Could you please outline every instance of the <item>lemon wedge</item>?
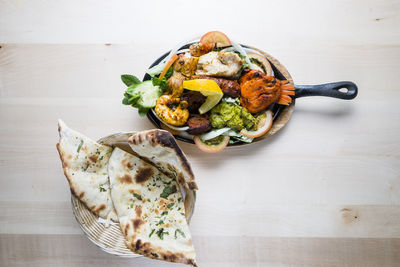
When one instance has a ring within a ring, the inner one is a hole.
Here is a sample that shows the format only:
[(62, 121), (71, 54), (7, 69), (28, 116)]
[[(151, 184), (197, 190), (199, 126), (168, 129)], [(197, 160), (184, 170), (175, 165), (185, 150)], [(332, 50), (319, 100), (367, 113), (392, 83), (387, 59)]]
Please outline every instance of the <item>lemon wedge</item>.
[(199, 111), (200, 114), (203, 114), (207, 112), (213, 108), (214, 106), (218, 104), (221, 99), (223, 95), (223, 92), (215, 81), (206, 79), (195, 79), (193, 80), (189, 80), (185, 81), (184, 80), (182, 85), (184, 89), (192, 90), (193, 91), (197, 91), (207, 97), (206, 101), (200, 106)]

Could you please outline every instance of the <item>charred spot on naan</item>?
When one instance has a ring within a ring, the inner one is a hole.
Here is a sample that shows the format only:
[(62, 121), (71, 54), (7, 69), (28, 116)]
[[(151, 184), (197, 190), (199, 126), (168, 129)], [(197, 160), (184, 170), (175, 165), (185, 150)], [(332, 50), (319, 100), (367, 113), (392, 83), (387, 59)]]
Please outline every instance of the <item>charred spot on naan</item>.
[(128, 222), (125, 226), (124, 232), (126, 236), (127, 235), (129, 230), (130, 225)]
[(142, 206), (138, 205), (137, 207), (136, 205), (135, 212), (137, 217), (141, 217), (142, 211)]
[(177, 178), (179, 183), (183, 185), (184, 183), (185, 185), (185, 180), (183, 175), (181, 174), (183, 173), (179, 173)]
[(135, 181), (138, 183), (142, 183), (148, 180), (152, 177), (154, 173), (153, 169), (149, 168), (140, 168), (135, 176)]
[(133, 169), (134, 165), (132, 162), (127, 160), (128, 159), (123, 159), (121, 162), (123, 167), (128, 171), (129, 171)]
[(189, 189), (193, 190), (197, 190), (198, 188), (196, 183), (192, 181), (191, 181), (187, 183), (189, 184), (188, 185)]
[(138, 218), (136, 219), (132, 219), (132, 221), (135, 233), (137, 231), (138, 229), (138, 227), (139, 229), (141, 225), (145, 223), (142, 219)]
[(90, 161), (93, 161), (91, 162), (96, 163), (98, 159), (98, 155), (91, 155), (93, 156), (89, 156)]
[(121, 183), (128, 184), (132, 184), (133, 182), (132, 177), (128, 174), (124, 174), (124, 176), (122, 177), (117, 176), (117, 178)]
[(97, 214), (99, 214), (101, 210), (102, 210), (106, 209), (106, 205), (105, 204), (101, 204), (101, 205), (94, 209), (93, 211)]

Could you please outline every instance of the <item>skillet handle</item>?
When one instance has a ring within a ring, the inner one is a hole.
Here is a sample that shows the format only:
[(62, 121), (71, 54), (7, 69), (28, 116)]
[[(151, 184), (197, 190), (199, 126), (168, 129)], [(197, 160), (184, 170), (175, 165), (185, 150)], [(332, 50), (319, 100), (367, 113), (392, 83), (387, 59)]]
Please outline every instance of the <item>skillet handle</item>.
[[(295, 98), (303, 97), (308, 96), (324, 96), (342, 99), (348, 100), (353, 99), (357, 96), (358, 90), (357, 86), (353, 82), (347, 81), (341, 81), (343, 82), (338, 82), (316, 85), (294, 85), (295, 89)], [(338, 90), (342, 88), (347, 89), (347, 92), (342, 92)]]

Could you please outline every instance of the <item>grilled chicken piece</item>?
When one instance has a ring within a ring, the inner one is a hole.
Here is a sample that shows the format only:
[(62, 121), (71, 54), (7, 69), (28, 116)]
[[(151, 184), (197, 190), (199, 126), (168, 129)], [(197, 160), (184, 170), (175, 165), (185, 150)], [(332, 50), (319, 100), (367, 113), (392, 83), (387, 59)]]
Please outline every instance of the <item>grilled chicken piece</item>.
[(195, 43), (197, 44), (193, 44), (189, 47), (190, 53), (192, 56), (199, 57), (203, 55), (208, 53), (209, 52), (214, 48), (215, 44), (209, 44)]
[(185, 79), (185, 78), (181, 73), (174, 71), (173, 75), (167, 80), (169, 87), (167, 94), (170, 94), (174, 96), (172, 97), (180, 97), (183, 91), (182, 84)]
[(289, 105), (292, 101), (291, 95), (295, 95), (294, 87), (289, 81), (285, 80), (282, 81), (277, 79), (273, 76), (268, 76), (257, 70), (251, 70), (241, 77), (239, 81), (241, 90), (241, 96), (240, 101), (242, 106), (246, 108), (250, 113), (256, 113), (264, 110), (272, 104), (277, 102), (283, 105)]
[(225, 96), (227, 96), (235, 98), (240, 96), (240, 88), (239, 83), (235, 80), (229, 80), (222, 78), (217, 78), (209, 76), (201, 75), (196, 75), (191, 77), (193, 78), (191, 79), (208, 79), (213, 80), (218, 84), (222, 91)]
[(223, 52), (210, 52), (204, 55), (199, 57), (197, 66), (196, 75), (206, 75), (218, 77), (235, 78), (237, 77), (243, 65), (243, 61), (241, 59), (236, 53), (230, 52)]
[(196, 70), (197, 65), (199, 58), (197, 57), (193, 57), (188, 53), (184, 53), (186, 54), (180, 54), (178, 60), (177, 59), (173, 65), (173, 67), (174, 71), (179, 72), (186, 77), (189, 78), (193, 75)]

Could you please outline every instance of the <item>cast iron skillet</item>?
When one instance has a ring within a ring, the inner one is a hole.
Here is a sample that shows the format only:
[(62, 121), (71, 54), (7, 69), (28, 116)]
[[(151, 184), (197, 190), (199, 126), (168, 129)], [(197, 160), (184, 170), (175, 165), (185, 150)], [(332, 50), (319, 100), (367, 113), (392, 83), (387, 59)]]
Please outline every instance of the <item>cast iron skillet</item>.
[[(353, 99), (357, 96), (358, 90), (357, 86), (353, 82), (347, 81), (338, 82), (316, 85), (294, 85), (295, 89), (295, 94), (292, 98), (297, 98), (309, 96), (323, 96), (330, 97), (347, 100)], [(162, 127), (162, 122), (155, 116), (151, 110), (147, 114), (148, 119), (157, 127), (161, 129)], [(275, 104), (273, 104), (272, 111), (274, 115), (274, 123), (280, 115), (282, 111), (286, 106)], [(275, 77), (280, 80), (287, 80), (287, 77), (284, 76), (273, 63), (269, 60), (274, 73)], [(170, 52), (167, 52), (160, 57), (153, 63), (151, 64), (150, 68), (160, 63)], [(183, 137), (178, 135), (174, 135), (175, 138), (182, 141), (194, 144), (194, 141), (191, 139)], [(229, 144), (230, 146), (240, 145), (244, 143), (242, 141), (234, 140), (234, 142)], [(150, 80), (151, 76), (146, 73), (142, 81)], [(192, 42), (181, 47), (179, 50), (186, 49), (192, 44)], [(243, 45), (243, 47), (250, 48), (249, 46)], [(340, 91), (342, 88), (347, 90)]]

